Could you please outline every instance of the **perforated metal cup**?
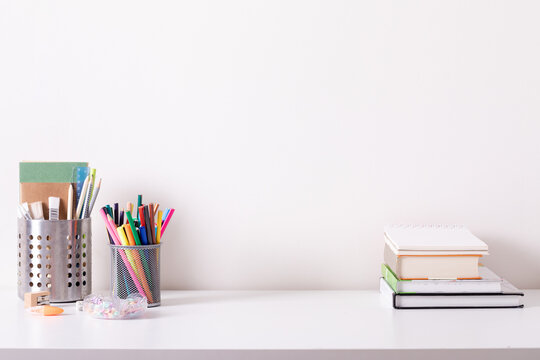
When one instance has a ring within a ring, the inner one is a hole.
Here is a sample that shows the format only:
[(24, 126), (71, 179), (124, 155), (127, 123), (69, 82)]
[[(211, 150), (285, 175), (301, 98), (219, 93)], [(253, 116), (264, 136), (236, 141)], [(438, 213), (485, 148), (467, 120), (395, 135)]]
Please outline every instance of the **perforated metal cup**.
[(159, 306), (161, 302), (160, 287), (160, 250), (161, 244), (153, 244), (155, 245), (126, 246), (110, 245), (111, 251), (111, 286), (113, 295), (124, 298), (133, 293), (139, 293), (148, 298), (148, 307)]
[(73, 220), (26, 220), (19, 217), (18, 222), (17, 246), (18, 260), (18, 295), (22, 300), (25, 292), (49, 290), (51, 302), (70, 302), (80, 300), (91, 292), (91, 219)]

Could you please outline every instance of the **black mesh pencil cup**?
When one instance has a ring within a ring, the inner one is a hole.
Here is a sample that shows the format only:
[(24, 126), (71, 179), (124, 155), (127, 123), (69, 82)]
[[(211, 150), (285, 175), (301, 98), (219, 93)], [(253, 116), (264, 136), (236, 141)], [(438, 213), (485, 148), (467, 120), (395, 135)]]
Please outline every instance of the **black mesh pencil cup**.
[(91, 292), (91, 218), (76, 220), (26, 220), (19, 217), (18, 222), (17, 248), (18, 260), (18, 296), (23, 299), (25, 292), (50, 291), (50, 302), (70, 302), (80, 300)]
[(131, 294), (137, 293), (147, 298), (149, 307), (159, 306), (161, 302), (160, 285), (160, 250), (161, 244), (154, 244), (152, 245), (122, 246), (118, 245), (110, 245), (111, 251), (111, 286), (113, 295), (123, 299)]

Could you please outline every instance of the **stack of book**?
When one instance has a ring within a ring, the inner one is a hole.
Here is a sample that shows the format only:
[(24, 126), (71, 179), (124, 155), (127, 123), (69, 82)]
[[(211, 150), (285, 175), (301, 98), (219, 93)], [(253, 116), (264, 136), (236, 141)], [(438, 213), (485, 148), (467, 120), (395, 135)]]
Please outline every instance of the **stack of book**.
[(380, 283), (381, 296), (386, 303), (397, 309), (448, 308), (510, 308), (523, 307), (522, 301), (523, 293), (507, 281), (501, 278), (489, 269), (479, 263), (480, 258), (488, 254), (488, 246), (463, 226), (434, 225), (426, 226), (401, 225), (385, 227), (385, 238), (384, 261)]

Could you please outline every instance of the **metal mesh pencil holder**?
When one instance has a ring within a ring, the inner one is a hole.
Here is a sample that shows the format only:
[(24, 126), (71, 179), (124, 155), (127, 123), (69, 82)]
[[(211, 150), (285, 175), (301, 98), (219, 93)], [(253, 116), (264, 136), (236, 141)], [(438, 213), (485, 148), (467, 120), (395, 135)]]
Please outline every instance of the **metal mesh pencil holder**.
[(80, 300), (91, 293), (91, 219), (87, 218), (79, 220), (26, 220), (19, 217), (18, 222), (17, 246), (18, 260), (18, 296), (23, 300), (25, 292), (50, 291), (50, 302), (70, 302)]
[(160, 250), (161, 244), (155, 244), (151, 245), (126, 246), (114, 245), (110, 245), (111, 251), (111, 286), (113, 295), (124, 299), (129, 295), (135, 293), (139, 293), (147, 298), (149, 307), (159, 306), (161, 302), (160, 285)]

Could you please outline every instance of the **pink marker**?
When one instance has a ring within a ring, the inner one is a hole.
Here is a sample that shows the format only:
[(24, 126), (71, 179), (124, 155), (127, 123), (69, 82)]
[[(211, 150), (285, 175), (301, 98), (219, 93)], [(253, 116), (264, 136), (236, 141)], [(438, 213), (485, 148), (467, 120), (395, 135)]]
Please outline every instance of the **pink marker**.
[(167, 217), (164, 222), (161, 231), (161, 237), (163, 236), (164, 232), (167, 227), (170, 220), (175, 210), (176, 209), (172, 208), (171, 209), (168, 214)]
[[(137, 289), (141, 296), (146, 297), (145, 293), (136, 276), (123, 250), (118, 251)], [(111, 222), (109, 222), (108, 216), (105, 212), (104, 209), (100, 209), (99, 213), (105, 221), (108, 231), (116, 245), (121, 245), (117, 231), (115, 231), (114, 227)]]

